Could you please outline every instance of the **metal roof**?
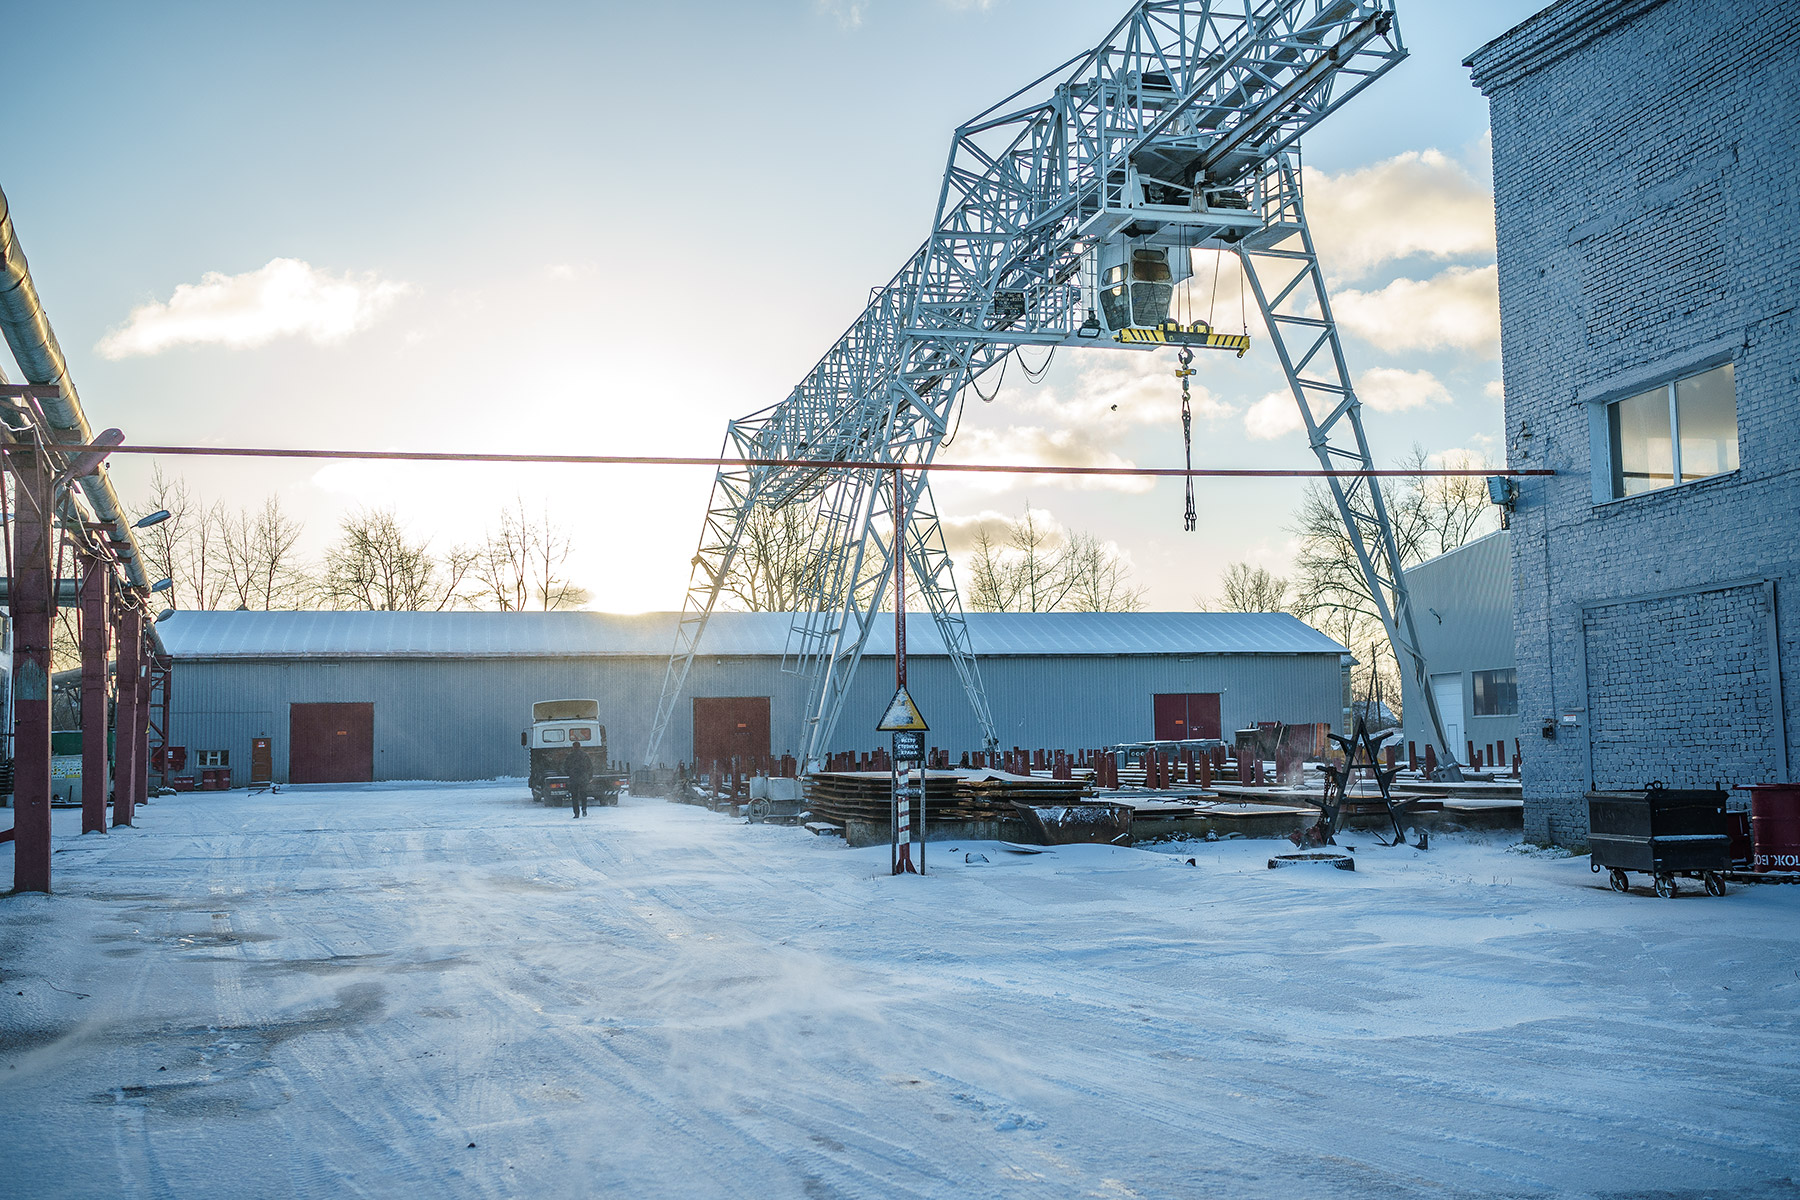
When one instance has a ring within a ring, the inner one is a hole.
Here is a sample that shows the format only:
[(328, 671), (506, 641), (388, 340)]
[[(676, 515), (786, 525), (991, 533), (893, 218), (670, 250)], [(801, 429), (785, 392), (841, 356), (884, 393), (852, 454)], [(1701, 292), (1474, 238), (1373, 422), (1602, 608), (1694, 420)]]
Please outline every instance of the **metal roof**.
[[(271, 612), (182, 610), (156, 628), (175, 659), (598, 657), (665, 657), (671, 652), (679, 614), (445, 612), (281, 611)], [(1274, 654), (1342, 654), (1344, 647), (1290, 615), (1191, 612), (1141, 613), (970, 613), (967, 618), (974, 648), (978, 656)], [(702, 655), (714, 657), (779, 657), (785, 652), (792, 617), (785, 613), (715, 612), (702, 641)], [(908, 655), (943, 656), (945, 649), (930, 614), (908, 614)], [(868, 654), (892, 656), (891, 620), (872, 634)]]

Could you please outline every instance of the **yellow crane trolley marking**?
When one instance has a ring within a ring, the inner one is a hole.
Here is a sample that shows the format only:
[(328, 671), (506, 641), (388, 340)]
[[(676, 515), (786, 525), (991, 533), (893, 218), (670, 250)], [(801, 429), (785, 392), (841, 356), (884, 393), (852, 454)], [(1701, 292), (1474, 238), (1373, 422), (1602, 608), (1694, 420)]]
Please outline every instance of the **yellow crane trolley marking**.
[(1167, 321), (1160, 325), (1146, 328), (1125, 328), (1114, 334), (1115, 341), (1125, 344), (1139, 344), (1148, 343), (1192, 346), (1236, 351), (1238, 357), (1243, 357), (1250, 346), (1250, 337), (1246, 334), (1233, 335), (1214, 332), (1204, 320), (1185, 326), (1175, 321)]

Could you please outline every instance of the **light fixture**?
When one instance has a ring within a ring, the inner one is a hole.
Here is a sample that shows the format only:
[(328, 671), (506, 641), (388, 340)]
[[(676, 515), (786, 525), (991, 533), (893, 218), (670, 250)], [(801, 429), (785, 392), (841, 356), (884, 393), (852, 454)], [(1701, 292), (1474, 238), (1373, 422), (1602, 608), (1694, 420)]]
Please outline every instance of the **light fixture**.
[(157, 615), (156, 620), (159, 623), (165, 622), (170, 619), (175, 615), (177, 610), (173, 608), (166, 608)]
[(1090, 310), (1082, 324), (1077, 331), (1077, 337), (1085, 339), (1098, 339), (1101, 335), (1102, 331), (1094, 311)]
[(171, 514), (167, 509), (158, 509), (135, 522), (133, 527), (141, 529), (150, 527), (160, 523), (170, 518)]
[(98, 448), (84, 451), (70, 460), (65, 476), (71, 479), (85, 478), (94, 474), (113, 448), (123, 443), (125, 436), (118, 428), (108, 428), (92, 436), (90, 443)]
[(150, 585), (150, 591), (154, 593), (169, 590), (172, 586), (172, 578), (166, 577)]

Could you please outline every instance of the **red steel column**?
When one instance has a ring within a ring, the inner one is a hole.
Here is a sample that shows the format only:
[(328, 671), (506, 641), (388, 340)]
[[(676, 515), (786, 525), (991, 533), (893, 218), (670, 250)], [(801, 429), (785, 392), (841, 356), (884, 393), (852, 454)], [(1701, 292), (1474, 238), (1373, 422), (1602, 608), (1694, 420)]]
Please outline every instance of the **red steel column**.
[(10, 582), (9, 603), (14, 629), (13, 670), (14, 720), (15, 890), (49, 892), (51, 881), (51, 696), (50, 681), (52, 626), (54, 617), (53, 572), (52, 472), (41, 453), (17, 450), (7, 456), (17, 484), (12, 525), (13, 576)]
[(135, 692), (136, 702), (134, 733), (135, 753), (131, 763), (132, 799), (134, 807), (147, 802), (150, 699), (149, 676), (152, 656), (149, 644), (148, 627), (140, 611), (136, 622), (139, 642), (138, 655), (138, 674)]
[(136, 795), (132, 763), (141, 757), (142, 745), (138, 742), (141, 706), (138, 696), (142, 640), (142, 615), (136, 608), (128, 608), (119, 613), (117, 633), (117, 700), (115, 718), (114, 827), (132, 825)]
[(82, 833), (105, 832), (109, 777), (108, 760), (108, 687), (110, 567), (103, 559), (82, 555), (83, 573), (80, 615), (81, 680), (80, 725), (82, 732)]

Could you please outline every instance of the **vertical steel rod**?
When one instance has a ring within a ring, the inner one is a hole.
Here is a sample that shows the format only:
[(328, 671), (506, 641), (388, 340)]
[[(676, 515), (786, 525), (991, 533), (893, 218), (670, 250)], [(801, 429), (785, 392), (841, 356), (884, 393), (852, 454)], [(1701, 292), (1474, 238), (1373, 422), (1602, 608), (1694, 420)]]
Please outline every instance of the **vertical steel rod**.
[(118, 614), (116, 664), (116, 681), (117, 697), (115, 715), (114, 827), (133, 825), (136, 794), (132, 764), (141, 754), (138, 691), (142, 642), (141, 614), (136, 609), (124, 609)]

